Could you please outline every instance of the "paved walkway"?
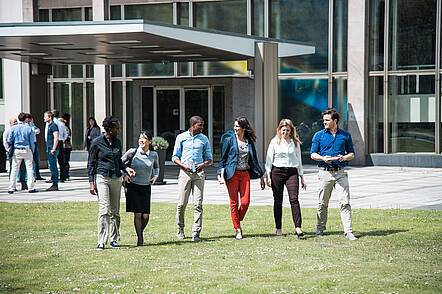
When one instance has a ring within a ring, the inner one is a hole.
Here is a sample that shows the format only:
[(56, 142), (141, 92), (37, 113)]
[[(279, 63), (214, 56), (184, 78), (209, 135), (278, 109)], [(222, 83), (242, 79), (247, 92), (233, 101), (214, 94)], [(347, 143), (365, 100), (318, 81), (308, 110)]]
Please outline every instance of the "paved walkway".
[[(375, 167), (353, 167), (348, 170), (349, 175), (352, 207), (357, 208), (389, 208), (442, 210), (442, 168)], [(36, 188), (42, 192), (30, 194), (25, 191), (19, 191), (13, 194), (7, 194), (8, 180), (8, 174), (0, 173), (0, 202), (21, 202), (25, 203), (36, 202), (90, 201), (96, 201), (96, 197), (88, 194), (88, 181), (86, 175), (86, 162), (71, 162), (71, 180), (65, 183), (60, 183), (60, 192), (43, 192), (50, 185), (42, 181), (37, 181)], [(177, 181), (178, 169), (174, 166), (166, 166), (165, 173), (166, 185), (154, 185), (152, 191), (152, 202), (160, 202), (175, 203), (177, 198)], [(217, 183), (215, 176), (215, 169), (211, 168), (207, 170), (204, 204), (228, 204), (228, 199), (225, 186)], [(318, 186), (316, 166), (305, 166), (305, 177), (307, 185), (307, 190), (300, 193), (301, 207), (316, 207)], [(272, 205), (273, 201), (271, 189), (267, 187), (264, 191), (259, 190), (259, 180), (253, 180), (252, 185), (251, 205)], [(332, 196), (330, 206), (335, 208), (338, 204), (336, 198)], [(42, 176), (49, 179), (49, 170), (42, 170)], [(284, 205), (289, 206), (288, 197), (284, 197)]]

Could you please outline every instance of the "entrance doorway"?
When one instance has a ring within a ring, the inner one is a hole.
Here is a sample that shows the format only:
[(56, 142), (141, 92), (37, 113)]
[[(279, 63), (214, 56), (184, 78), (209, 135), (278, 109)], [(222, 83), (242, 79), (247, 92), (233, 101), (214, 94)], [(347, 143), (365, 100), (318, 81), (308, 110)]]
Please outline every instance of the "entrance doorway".
[(220, 137), (224, 130), (224, 86), (199, 86), (197, 87), (142, 87), (142, 128), (153, 131), (154, 136), (160, 136), (168, 141), (169, 147), (166, 151), (166, 160), (170, 162), (173, 151), (176, 136), (189, 128), (189, 120), (192, 115), (199, 115), (205, 120), (205, 126), (203, 133), (208, 137), (212, 147), (215, 159), (219, 158), (219, 145)]

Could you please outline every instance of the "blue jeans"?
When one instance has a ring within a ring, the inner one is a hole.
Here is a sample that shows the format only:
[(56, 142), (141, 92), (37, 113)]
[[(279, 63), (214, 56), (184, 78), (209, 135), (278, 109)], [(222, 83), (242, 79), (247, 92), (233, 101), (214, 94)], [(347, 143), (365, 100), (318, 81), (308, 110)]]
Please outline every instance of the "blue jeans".
[(53, 153), (55, 154), (51, 154), (48, 150), (47, 153), (47, 155), (49, 167), (51, 174), (52, 185), (58, 185), (58, 180), (59, 182), (57, 163), (57, 158), (59, 151), (57, 150)]
[(35, 147), (33, 154), (33, 162), (34, 178), (39, 178), (41, 177), (40, 172), (39, 162), (40, 160), (39, 151), (37, 143), (36, 142)]

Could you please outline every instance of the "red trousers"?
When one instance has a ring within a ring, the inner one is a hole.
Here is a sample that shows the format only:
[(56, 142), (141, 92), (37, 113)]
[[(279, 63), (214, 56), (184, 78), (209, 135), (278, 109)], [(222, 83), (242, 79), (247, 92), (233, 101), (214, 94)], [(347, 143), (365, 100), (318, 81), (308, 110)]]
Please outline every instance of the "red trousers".
[[(248, 209), (250, 201), (250, 176), (248, 171), (235, 171), (235, 172), (232, 178), (226, 181), (226, 185), (228, 190), (230, 201), (230, 212), (233, 225), (235, 230), (241, 228), (240, 221), (243, 220)], [(239, 197), (240, 203), (238, 203), (238, 193)]]

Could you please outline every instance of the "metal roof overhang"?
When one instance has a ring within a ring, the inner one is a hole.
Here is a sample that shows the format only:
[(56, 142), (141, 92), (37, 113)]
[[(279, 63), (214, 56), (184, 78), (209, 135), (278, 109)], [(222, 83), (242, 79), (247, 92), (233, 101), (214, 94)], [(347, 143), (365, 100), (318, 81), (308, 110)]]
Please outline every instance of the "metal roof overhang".
[(273, 42), (278, 43), (278, 57), (298, 56), (315, 53), (315, 48), (309, 45), (296, 42), (214, 31), (202, 30), (180, 26), (154, 23), (148, 23), (142, 20), (123, 21), (28, 23), (18, 23), (0, 24), (0, 58), (10, 59), (30, 63), (55, 64), (106, 64), (139, 63), (202, 61), (217, 61), (244, 60), (255, 57), (255, 42)]

